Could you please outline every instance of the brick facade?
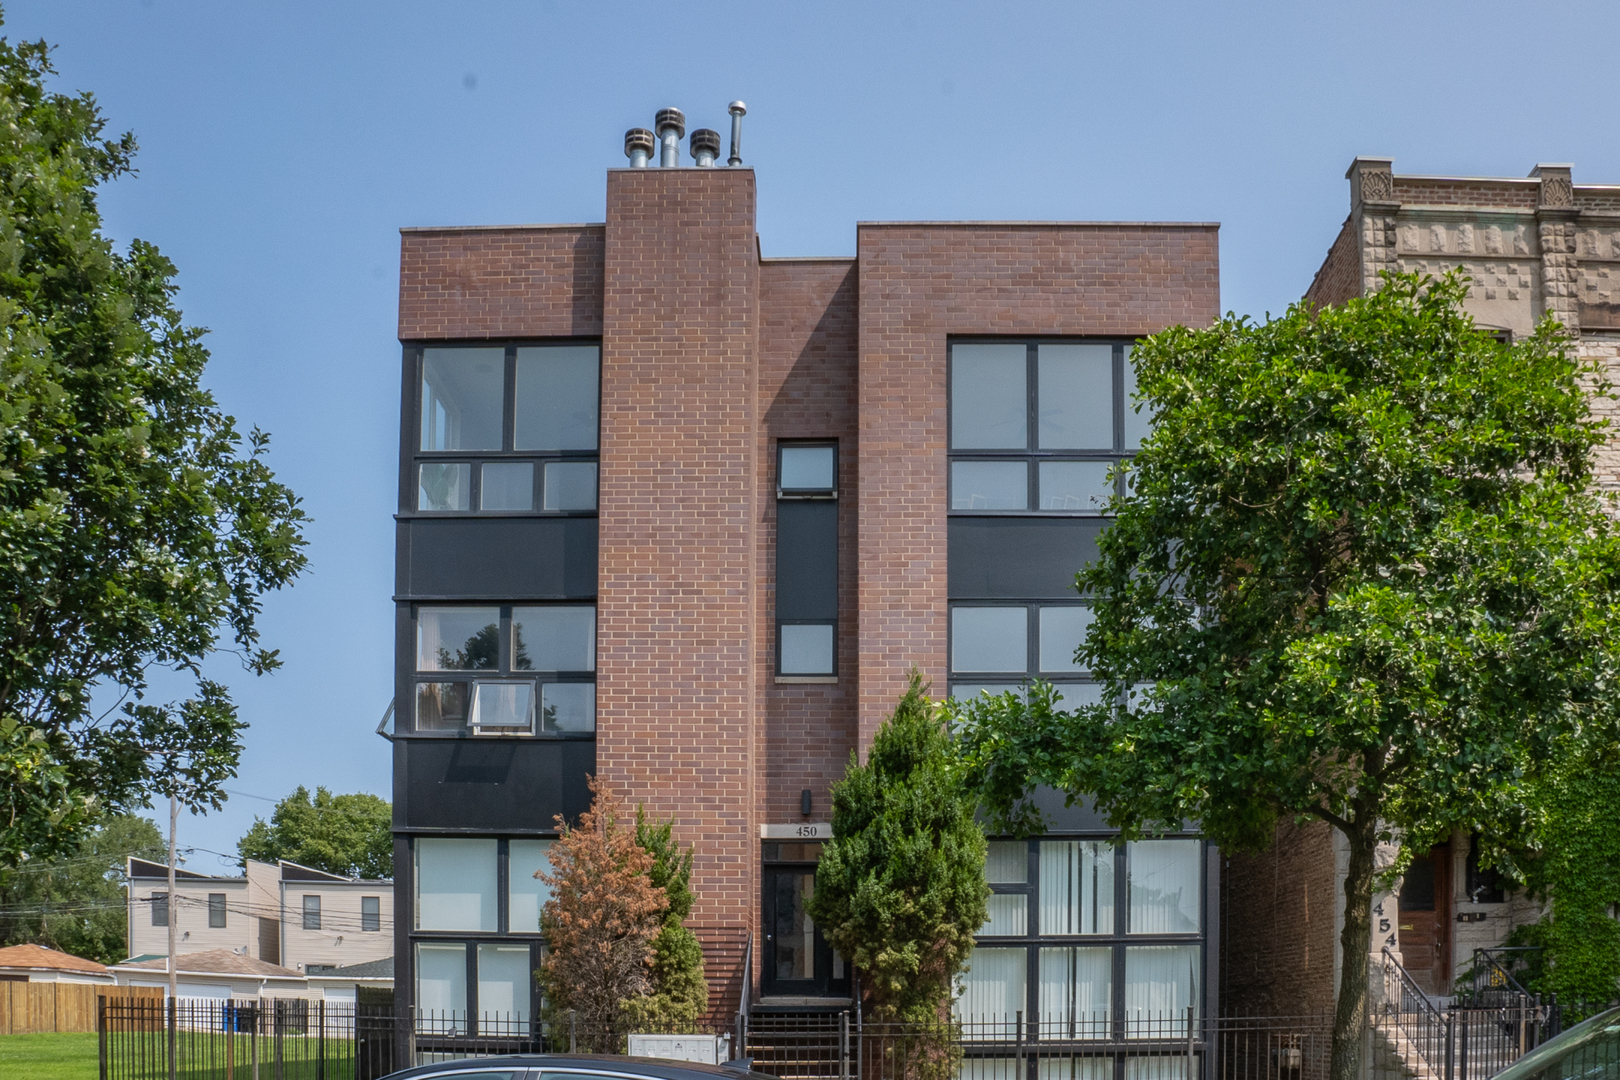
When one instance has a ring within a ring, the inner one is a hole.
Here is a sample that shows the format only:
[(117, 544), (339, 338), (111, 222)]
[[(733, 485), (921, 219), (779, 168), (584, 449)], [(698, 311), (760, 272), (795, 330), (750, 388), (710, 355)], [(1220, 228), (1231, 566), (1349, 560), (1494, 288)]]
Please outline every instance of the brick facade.
[(1285, 821), (1277, 825), (1272, 847), (1257, 855), (1229, 855), (1222, 876), (1222, 909), (1226, 914), (1221, 945), (1222, 1000), (1234, 1015), (1290, 1015), (1331, 1011), (1337, 985), (1336, 956), (1342, 899), (1335, 873), (1336, 863), (1332, 828), (1321, 821), (1300, 826)]

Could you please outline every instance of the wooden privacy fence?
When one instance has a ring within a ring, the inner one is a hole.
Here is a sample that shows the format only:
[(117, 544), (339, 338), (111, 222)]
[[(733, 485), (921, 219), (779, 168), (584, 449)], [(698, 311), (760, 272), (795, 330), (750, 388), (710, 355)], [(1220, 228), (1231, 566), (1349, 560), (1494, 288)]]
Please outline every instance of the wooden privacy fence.
[(97, 997), (101, 995), (123, 999), (163, 1001), (164, 991), (162, 987), (118, 987), (107, 984), (92, 984), (0, 981), (0, 1035), (72, 1032), (94, 1033), (97, 1029)]

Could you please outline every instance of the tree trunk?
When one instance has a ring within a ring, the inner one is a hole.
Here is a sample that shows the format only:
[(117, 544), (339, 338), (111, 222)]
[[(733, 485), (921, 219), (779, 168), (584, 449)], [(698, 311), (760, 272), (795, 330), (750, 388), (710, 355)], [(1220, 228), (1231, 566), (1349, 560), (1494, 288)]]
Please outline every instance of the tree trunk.
[(1346, 834), (1349, 845), (1348, 871), (1344, 884), (1344, 921), (1341, 936), (1342, 964), (1331, 1045), (1330, 1080), (1361, 1080), (1367, 1015), (1368, 975), (1371, 938), (1371, 908), (1376, 840), (1374, 814), (1357, 814), (1357, 820)]

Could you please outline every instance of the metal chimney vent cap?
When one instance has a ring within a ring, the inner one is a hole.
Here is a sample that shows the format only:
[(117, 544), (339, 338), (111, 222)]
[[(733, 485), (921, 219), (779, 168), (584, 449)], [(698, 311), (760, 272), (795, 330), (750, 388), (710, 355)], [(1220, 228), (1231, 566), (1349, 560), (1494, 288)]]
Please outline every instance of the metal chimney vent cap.
[(626, 157), (630, 159), (633, 167), (645, 167), (657, 146), (653, 133), (646, 128), (631, 128), (625, 134), (624, 150)]
[(721, 141), (719, 133), (711, 129), (695, 129), (690, 138), (690, 147), (695, 163), (703, 167), (712, 166), (720, 153)]
[(659, 138), (663, 138), (668, 131), (673, 130), (677, 138), (683, 137), (685, 133), (685, 122), (684, 115), (680, 109), (672, 107), (658, 110), (654, 124)]

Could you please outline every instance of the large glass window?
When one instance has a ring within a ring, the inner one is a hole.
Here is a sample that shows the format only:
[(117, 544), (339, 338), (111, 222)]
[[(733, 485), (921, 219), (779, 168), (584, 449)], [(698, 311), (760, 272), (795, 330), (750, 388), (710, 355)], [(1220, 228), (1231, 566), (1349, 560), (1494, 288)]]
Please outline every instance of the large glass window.
[[(526, 943), (478, 943), (477, 948), (477, 997), (481, 1034), (498, 1034), (503, 1029), (518, 1034), (528, 1022), (531, 1004), (532, 971), (530, 946)], [(487, 1030), (492, 1022), (496, 1030)]]
[(987, 1038), (999, 1035), (999, 1030), (990, 1030), (989, 1025), (1004, 1026), (1010, 1031), (1018, 1013), (1026, 1009), (1027, 951), (1022, 948), (979, 947), (974, 950), (969, 960), (969, 970), (962, 978), (962, 990), (956, 1005), (958, 1017), (971, 1027), (964, 1034)]
[(1126, 947), (1125, 980), (1125, 1004), (1126, 1036), (1134, 1038), (1186, 1038), (1187, 1008), (1193, 1006), (1195, 1020), (1198, 1016), (1200, 947), (1195, 945), (1153, 945)]
[(1075, 655), (1094, 616), (1089, 606), (1077, 603), (1053, 604), (1010, 603), (994, 604), (959, 603), (951, 605), (950, 695), (964, 701), (986, 691), (994, 695), (1011, 690), (1021, 692), (1025, 681), (1040, 678), (1056, 683), (1065, 707), (1093, 704), (1101, 699), (1099, 686), (1084, 681), (1086, 674)]
[(1200, 842), (1192, 839), (1167, 839), (1131, 842), (1127, 848), (1129, 883), (1129, 929), (1132, 934), (1170, 934), (1197, 933), (1200, 929)]
[(551, 345), (436, 347), (420, 350), (419, 459), (412, 464), (416, 511), (424, 513), (591, 513), (597, 508), (600, 347), (594, 344), (563, 343)]
[(539, 932), (541, 911), (551, 895), (551, 888), (536, 876), (538, 871), (552, 872), (548, 854), (553, 841), (548, 840), (509, 840), (509, 910), (508, 925), (511, 932)]
[(1096, 840), (1042, 841), (1039, 846), (1039, 869), (1040, 875), (1039, 912), (1041, 933), (1048, 935), (1108, 935), (1114, 933), (1114, 848), (1105, 842)]
[[(555, 604), (549, 605), (479, 606), (420, 605), (417, 609), (417, 670), (424, 675), (416, 684), (416, 731), (455, 732), (469, 730), (475, 734), (591, 733), (595, 725), (595, 606), (590, 604)], [(454, 680), (435, 674), (447, 672), (484, 672), (489, 676)]]
[(1040, 948), (1038, 980), (1040, 1038), (1090, 1039), (1109, 1038), (1112, 1013), (1112, 949), (1107, 947)]
[(420, 838), (415, 841), (416, 929), (436, 931), (497, 931), (498, 840), (490, 839)]
[(505, 348), (429, 348), (422, 350), (421, 449), (429, 451), (460, 450), (499, 450), (502, 446), (502, 412)]
[(1135, 384), (1129, 368), (1130, 344), (1119, 342), (1020, 341), (1000, 343), (954, 343), (950, 348), (950, 511), (963, 514), (1037, 514), (1092, 515), (1106, 513), (1118, 488), (1113, 469), (1139, 447), (1149, 421), (1128, 405)]
[(465, 945), (421, 942), (416, 944), (416, 1005), (419, 1021), (425, 1021), (433, 1032), (445, 1034), (462, 1034), (466, 1032), (467, 1004), (467, 954)]

